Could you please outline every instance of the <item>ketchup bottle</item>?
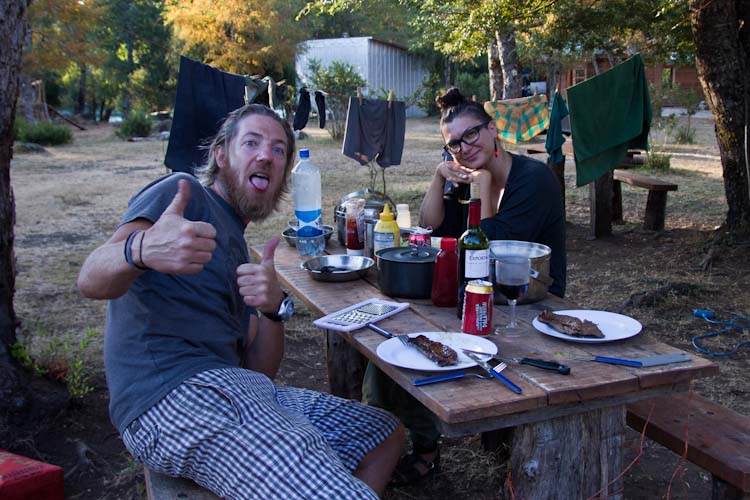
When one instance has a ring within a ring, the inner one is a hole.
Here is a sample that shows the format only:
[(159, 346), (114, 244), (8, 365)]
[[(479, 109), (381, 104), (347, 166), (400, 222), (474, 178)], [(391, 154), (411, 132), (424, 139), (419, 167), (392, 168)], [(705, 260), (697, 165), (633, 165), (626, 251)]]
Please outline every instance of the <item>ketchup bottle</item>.
[(457, 296), (456, 292), (458, 281), (458, 255), (456, 251), (457, 241), (455, 238), (442, 238), (440, 244), (440, 251), (436, 258), (431, 295), (431, 299), (434, 305), (440, 307), (455, 307), (457, 304)]

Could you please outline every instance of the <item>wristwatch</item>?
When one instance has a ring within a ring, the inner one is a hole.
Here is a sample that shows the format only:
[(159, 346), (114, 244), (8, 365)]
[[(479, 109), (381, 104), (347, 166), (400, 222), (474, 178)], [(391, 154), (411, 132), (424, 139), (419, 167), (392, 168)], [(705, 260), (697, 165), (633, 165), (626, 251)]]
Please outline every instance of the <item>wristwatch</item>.
[(288, 320), (292, 317), (294, 310), (294, 303), (291, 296), (289, 296), (286, 292), (282, 292), (284, 295), (284, 297), (280, 304), (278, 311), (275, 313), (271, 313), (261, 312), (265, 317), (273, 321), (278, 322), (284, 322)]

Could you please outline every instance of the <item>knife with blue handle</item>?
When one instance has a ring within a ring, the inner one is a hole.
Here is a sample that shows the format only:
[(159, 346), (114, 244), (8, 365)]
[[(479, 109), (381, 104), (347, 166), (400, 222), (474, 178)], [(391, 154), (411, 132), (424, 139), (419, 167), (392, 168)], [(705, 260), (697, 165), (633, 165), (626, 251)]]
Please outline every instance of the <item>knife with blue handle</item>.
[(514, 383), (500, 373), (494, 370), (490, 364), (483, 360), (477, 355), (470, 352), (466, 352), (464, 351), (466, 355), (474, 361), (488, 373), (493, 376), (499, 380), (510, 389), (517, 394), (522, 394), (522, 389)]
[(462, 378), (466, 376), (465, 372), (460, 371), (458, 372), (452, 372), (447, 374), (414, 380), (413, 383), (414, 386), (421, 386), (439, 382), (457, 379)]

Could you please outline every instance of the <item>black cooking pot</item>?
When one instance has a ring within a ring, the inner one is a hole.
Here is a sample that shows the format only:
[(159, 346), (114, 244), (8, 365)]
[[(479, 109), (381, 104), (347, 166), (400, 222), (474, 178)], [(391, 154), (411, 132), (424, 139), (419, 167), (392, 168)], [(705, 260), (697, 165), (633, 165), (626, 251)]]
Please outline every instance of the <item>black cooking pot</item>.
[(423, 299), (430, 298), (436, 257), (439, 249), (432, 247), (394, 247), (382, 249), (377, 251), (378, 284), (382, 293), (389, 296), (406, 298)]

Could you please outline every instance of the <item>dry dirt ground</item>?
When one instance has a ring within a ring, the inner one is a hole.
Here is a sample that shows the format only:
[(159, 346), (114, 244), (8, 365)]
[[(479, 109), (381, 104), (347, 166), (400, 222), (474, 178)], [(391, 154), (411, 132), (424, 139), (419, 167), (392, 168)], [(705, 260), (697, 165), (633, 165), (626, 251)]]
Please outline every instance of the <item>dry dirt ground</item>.
[[(15, 306), (23, 326), (18, 339), (35, 364), (50, 376), (65, 377), (78, 396), (58, 413), (39, 422), (31, 421), (0, 436), (0, 447), (65, 467), (67, 495), (72, 500), (145, 498), (140, 466), (129, 459), (107, 416), (107, 394), (103, 379), (101, 350), (105, 303), (82, 299), (75, 288), (76, 275), (85, 256), (111, 234), (130, 196), (145, 183), (164, 174), (165, 142), (124, 142), (115, 138), (111, 127), (90, 125), (87, 131), (74, 131), (74, 144), (47, 149), (47, 154), (16, 153), (11, 169), (17, 205), (16, 244), (18, 275)], [(619, 311), (637, 318), (645, 326), (642, 333), (692, 352), (691, 337), (718, 329), (691, 315), (693, 308), (714, 309), (720, 319), (750, 315), (748, 242), (719, 250), (706, 271), (701, 265), (716, 227), (720, 225), (726, 210), (720, 161), (710, 120), (692, 119), (697, 129), (696, 145), (664, 145), (672, 156), (671, 171), (657, 175), (680, 185), (678, 191), (669, 194), (666, 229), (660, 233), (639, 229), (647, 192), (623, 186), (625, 224), (614, 227), (614, 236), (596, 240), (589, 239), (588, 187), (575, 188), (575, 167), (570, 160), (566, 168), (569, 269), (567, 298), (585, 308)], [(444, 442), (442, 471), (427, 485), (388, 491), (387, 499), (500, 499), (505, 466), (492, 454), (483, 451), (476, 436)], [(625, 464), (635, 463), (625, 473), (625, 499), (679, 498), (695, 500), (709, 498), (710, 478), (705, 472), (690, 465), (680, 468), (678, 456), (646, 440), (641, 450), (637, 433), (629, 432)], [(386, 171), (387, 192), (395, 202), (409, 203), (415, 213), (440, 153), (441, 143), (436, 119), (409, 120), (403, 163)], [(369, 185), (369, 170), (344, 157), (325, 131), (309, 129), (309, 137), (298, 145), (309, 148), (323, 173), (325, 223), (332, 224), (334, 207), (341, 196)], [(289, 325), (287, 354), (280, 377), (282, 382), (326, 390), (321, 332), (311, 326), (312, 314), (302, 309)], [(694, 391), (750, 416), (750, 391), (746, 379), (750, 350), (747, 346), (731, 356), (711, 357), (721, 368), (720, 376), (695, 382)], [(246, 232), (251, 245), (280, 232), (293, 210), (286, 200), (277, 216)], [(750, 337), (747, 331), (724, 334), (704, 342), (708, 348), (721, 352)], [(632, 296), (673, 284), (673, 289), (656, 300), (636, 306), (627, 303)]]

